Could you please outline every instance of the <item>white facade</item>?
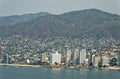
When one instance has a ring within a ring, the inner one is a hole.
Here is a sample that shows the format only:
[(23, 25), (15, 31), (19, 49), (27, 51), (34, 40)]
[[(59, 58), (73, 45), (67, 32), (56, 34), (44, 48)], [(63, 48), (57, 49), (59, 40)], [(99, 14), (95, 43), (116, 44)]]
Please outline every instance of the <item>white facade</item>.
[(54, 52), (51, 56), (51, 61), (50, 59), (51, 64), (53, 64), (57, 63), (61, 64), (61, 53), (60, 55), (57, 51), (55, 54)]
[(80, 52), (79, 59), (80, 57), (79, 63), (81, 64), (85, 63), (86, 59), (86, 50), (84, 49), (83, 48)]
[(108, 66), (109, 64), (109, 57), (105, 55), (103, 55), (102, 58), (102, 63), (103, 67), (104, 65)]
[(70, 63), (71, 57), (71, 50), (68, 49), (66, 53), (65, 60), (66, 64)]
[(94, 67), (98, 67), (98, 65), (101, 60), (101, 56), (97, 55), (96, 55), (94, 56), (93, 57), (93, 65)]
[(26, 63), (29, 64), (30, 62), (29, 58), (28, 60), (27, 58)]

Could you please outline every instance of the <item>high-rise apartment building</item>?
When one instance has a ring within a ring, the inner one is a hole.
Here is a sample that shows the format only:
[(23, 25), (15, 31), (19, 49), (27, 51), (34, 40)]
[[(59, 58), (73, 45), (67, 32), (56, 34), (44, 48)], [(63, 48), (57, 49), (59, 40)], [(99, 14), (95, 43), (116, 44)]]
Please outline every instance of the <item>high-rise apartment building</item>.
[(93, 65), (94, 67), (98, 67), (98, 66), (101, 61), (101, 55), (97, 54), (98, 55), (94, 55), (93, 58)]
[(68, 64), (70, 63), (71, 59), (71, 54), (72, 54), (71, 50), (67, 49), (66, 53), (65, 54), (65, 63)]
[(120, 50), (118, 53), (118, 64), (120, 67)]
[(109, 66), (109, 57), (106, 55), (102, 55), (102, 65), (105, 66)]
[(86, 51), (87, 50), (83, 49), (80, 51), (79, 58), (80, 58), (79, 63), (80, 65), (84, 63), (85, 63), (86, 59)]
[(48, 59), (47, 58), (46, 53), (42, 53), (41, 56), (41, 61), (43, 62), (47, 62)]
[(79, 49), (75, 49), (73, 55), (73, 65), (79, 65)]
[(50, 58), (50, 62), (51, 64), (55, 64), (56, 63), (61, 64), (61, 54), (57, 52), (56, 53), (52, 53)]

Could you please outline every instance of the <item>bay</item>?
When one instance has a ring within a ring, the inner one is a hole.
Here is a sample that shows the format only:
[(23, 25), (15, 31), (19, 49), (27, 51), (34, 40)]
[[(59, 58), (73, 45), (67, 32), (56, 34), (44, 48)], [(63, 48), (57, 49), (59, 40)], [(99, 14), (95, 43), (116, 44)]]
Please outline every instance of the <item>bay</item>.
[(27, 67), (23, 68), (19, 67), (13, 67), (5, 66), (7, 67), (1, 66), (0, 67), (0, 79), (120, 79), (120, 71), (116, 70), (105, 70), (89, 69), (72, 69), (56, 68), (47, 68), (31, 67)]

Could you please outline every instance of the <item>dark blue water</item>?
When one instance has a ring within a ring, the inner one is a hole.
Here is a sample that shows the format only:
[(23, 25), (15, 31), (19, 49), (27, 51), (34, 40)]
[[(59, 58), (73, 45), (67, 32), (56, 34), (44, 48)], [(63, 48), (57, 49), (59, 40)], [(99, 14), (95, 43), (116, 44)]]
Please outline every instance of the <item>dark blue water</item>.
[(69, 69), (53, 68), (40, 68), (28, 67), (24, 68), (14, 67), (6, 67), (0, 66), (0, 79), (120, 79), (120, 71), (114, 70), (99, 70), (91, 69), (93, 70), (88, 69), (82, 70), (84, 69)]

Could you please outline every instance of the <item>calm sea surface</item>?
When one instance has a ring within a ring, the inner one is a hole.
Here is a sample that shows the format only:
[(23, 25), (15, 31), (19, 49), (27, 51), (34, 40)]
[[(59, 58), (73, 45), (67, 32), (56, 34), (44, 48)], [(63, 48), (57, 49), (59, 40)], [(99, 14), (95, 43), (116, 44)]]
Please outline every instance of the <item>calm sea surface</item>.
[(16, 67), (6, 67), (0, 66), (0, 79), (120, 79), (120, 71), (114, 70), (103, 70), (87, 69), (83, 70), (85, 69), (69, 69), (53, 68), (40, 68), (28, 67), (24, 68)]

